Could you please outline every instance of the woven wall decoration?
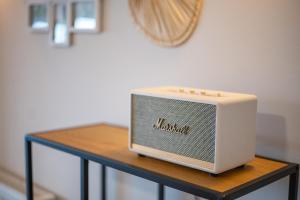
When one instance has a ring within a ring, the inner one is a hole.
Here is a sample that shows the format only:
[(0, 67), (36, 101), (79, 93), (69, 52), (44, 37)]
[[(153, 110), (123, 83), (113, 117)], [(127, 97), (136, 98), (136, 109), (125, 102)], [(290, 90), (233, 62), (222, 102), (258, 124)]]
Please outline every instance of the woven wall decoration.
[(171, 47), (180, 45), (189, 39), (196, 27), (201, 11), (203, 0), (128, 0), (129, 6), (133, 19), (136, 24), (141, 30), (148, 37), (155, 42), (163, 46), (167, 46)]

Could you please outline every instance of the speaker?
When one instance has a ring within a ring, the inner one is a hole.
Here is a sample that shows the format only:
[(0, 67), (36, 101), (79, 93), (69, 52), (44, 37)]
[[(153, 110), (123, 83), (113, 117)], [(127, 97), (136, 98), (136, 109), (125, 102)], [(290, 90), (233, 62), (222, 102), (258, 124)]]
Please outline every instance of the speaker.
[(136, 89), (131, 91), (131, 122), (129, 132), (129, 149), (139, 154), (171, 162), (212, 173), (217, 174), (242, 165), (253, 159), (255, 154), (256, 121), (257, 103), (257, 98), (253, 95), (190, 88), (172, 87), (161, 87), (157, 88), (148, 88)]

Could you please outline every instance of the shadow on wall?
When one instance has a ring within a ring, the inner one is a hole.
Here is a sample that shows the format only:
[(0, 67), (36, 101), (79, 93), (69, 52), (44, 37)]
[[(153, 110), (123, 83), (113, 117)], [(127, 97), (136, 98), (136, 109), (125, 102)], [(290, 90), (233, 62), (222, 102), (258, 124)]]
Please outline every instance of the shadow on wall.
[(285, 159), (287, 155), (286, 154), (287, 141), (286, 130), (286, 121), (284, 117), (276, 115), (263, 113), (258, 113), (257, 116), (257, 127), (256, 150), (256, 154), (261, 155), (278, 159)]

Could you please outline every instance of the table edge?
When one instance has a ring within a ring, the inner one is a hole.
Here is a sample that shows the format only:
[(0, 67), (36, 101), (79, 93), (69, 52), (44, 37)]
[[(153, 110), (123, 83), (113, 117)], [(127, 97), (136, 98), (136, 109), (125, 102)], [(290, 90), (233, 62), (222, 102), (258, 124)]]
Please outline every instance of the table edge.
[(131, 165), (103, 156), (98, 155), (88, 152), (57, 142), (52, 141), (47, 139), (36, 136), (33, 134), (29, 134), (25, 136), (25, 142), (33, 142), (67, 153), (101, 164), (136, 176), (155, 182), (160, 183), (166, 186), (169, 186), (176, 189), (207, 198), (211, 198), (222, 197), (224, 193), (214, 190), (201, 186), (196, 185), (192, 183), (187, 182), (168, 176), (142, 168)]
[(273, 161), (279, 162), (287, 164), (287, 165), (272, 172), (264, 175), (253, 180), (249, 182), (245, 183), (226, 191), (222, 192), (222, 197), (225, 199), (235, 199), (240, 197), (251, 192), (263, 187), (267, 185), (283, 178), (294, 173), (299, 170), (299, 164), (295, 163), (288, 162), (270, 158), (258, 156), (258, 157)]
[[(192, 194), (201, 196), (205, 198), (217, 198), (219, 197), (231, 199), (237, 198), (251, 192), (280, 179), (291, 174), (297, 170), (299, 170), (299, 164), (280, 160), (258, 155), (255, 157), (286, 164), (286, 166), (280, 168), (270, 173), (264, 175), (248, 182), (240, 185), (228, 190), (222, 192), (205, 187), (197, 185), (155, 172), (151, 171), (138, 167), (127, 164), (120, 161), (109, 158), (84, 151), (80, 149), (57, 142), (52, 141), (38, 136), (39, 134), (43, 134), (43, 132), (36, 133), (32, 133), (25, 135), (25, 142), (33, 142), (44, 145), (51, 148), (55, 149), (96, 162), (115, 169), (152, 181), (163, 184), (170, 187)], [(109, 125), (105, 123), (95, 124), (95, 125)], [(75, 128), (81, 128), (88, 127), (90, 126), (81, 126)], [(58, 129), (61, 130), (70, 130), (74, 129), (65, 128), (67, 129)], [(48, 131), (46, 132), (48, 133), (56, 130)]]

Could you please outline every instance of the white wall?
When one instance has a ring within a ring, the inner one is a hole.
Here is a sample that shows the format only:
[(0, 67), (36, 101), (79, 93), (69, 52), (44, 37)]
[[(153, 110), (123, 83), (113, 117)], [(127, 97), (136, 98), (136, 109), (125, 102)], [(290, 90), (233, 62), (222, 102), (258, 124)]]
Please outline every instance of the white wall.
[[(26, 26), (26, 8), (22, 0), (0, 0), (0, 64), (1, 79), (0, 86), (2, 110), (0, 115), (1, 119), (0, 152), (0, 165), (22, 175), (24, 174), (23, 139), (25, 133), (104, 121), (128, 126), (129, 117), (129, 106), (128, 89), (137, 87), (163, 85), (176, 85), (215, 89), (256, 94), (259, 100), (258, 111), (257, 153), (263, 155), (294, 162), (300, 162), (300, 122), (300, 39), (300, 0), (265, 0), (261, 1), (245, 0), (220, 1), (216, 0), (206, 0), (198, 28), (189, 42), (178, 48), (171, 49), (158, 47), (147, 40), (133, 25), (128, 12), (127, 1), (111, 0), (105, 1), (104, 24), (104, 33), (97, 35), (76, 35), (74, 46), (68, 49), (53, 49), (48, 44), (48, 35), (30, 33)], [(73, 200), (79, 199), (79, 159), (42, 147), (34, 146), (34, 164), (35, 180), (40, 184), (59, 194), (62, 198)], [(150, 182), (112, 170), (109, 170), (109, 199), (148, 200), (154, 199), (156, 186)], [(288, 181), (285, 179), (241, 199), (266, 199), (279, 200), (286, 199)], [(170, 189), (167, 193), (168, 199), (191, 199), (192, 197)], [(94, 178), (93, 199), (99, 199), (97, 178)], [(93, 177), (98, 177), (98, 166), (93, 164)]]
[(4, 112), (3, 108), (4, 104), (3, 99), (3, 92), (4, 92), (3, 88), (4, 84), (3, 79), (3, 69), (5, 69), (1, 66), (4, 66), (3, 60), (4, 60), (3, 56), (4, 48), (2, 48), (3, 42), (2, 32), (3, 26), (2, 27), (3, 15), (3, 9), (4, 7), (2, 5), (3, 1), (1, 0), (0, 3), (0, 114), (1, 112), (0, 117), (0, 164), (3, 159), (4, 152), (3, 145), (4, 137), (3, 139), (4, 123), (3, 124), (4, 116)]

